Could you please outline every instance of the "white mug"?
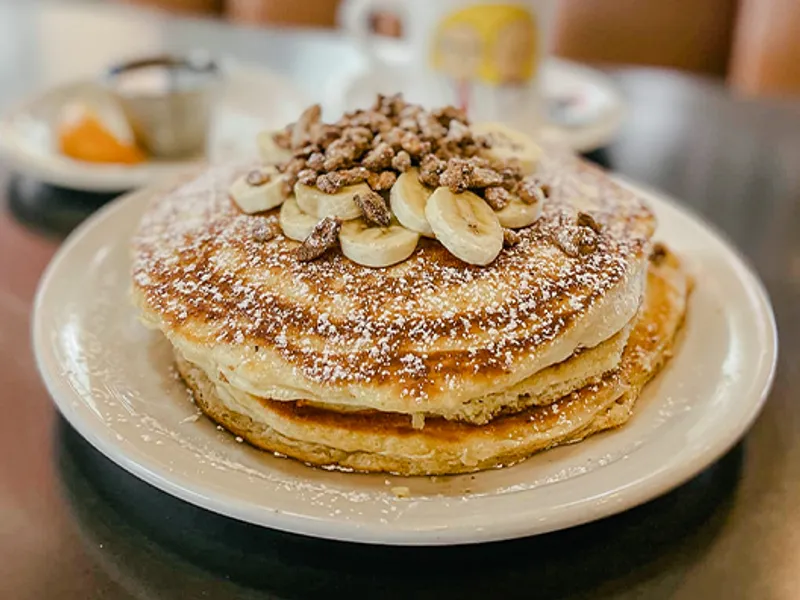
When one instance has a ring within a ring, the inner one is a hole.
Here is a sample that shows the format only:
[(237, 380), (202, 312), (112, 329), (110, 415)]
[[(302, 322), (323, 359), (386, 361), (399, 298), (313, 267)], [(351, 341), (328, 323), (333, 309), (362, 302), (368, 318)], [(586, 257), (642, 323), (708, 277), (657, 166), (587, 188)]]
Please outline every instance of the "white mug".
[[(428, 92), (425, 104), (451, 104), (464, 108), (473, 119), (505, 121), (522, 129), (532, 129), (542, 123), (542, 109), (538, 86), (538, 72), (547, 47), (555, 0), (504, 1), (500, 0), (345, 0), (340, 10), (340, 22), (361, 47), (377, 72), (387, 66), (402, 67), (406, 75), (411, 74), (416, 81), (397, 81), (398, 91), (415, 84)], [(403, 38), (399, 40), (379, 39), (371, 33), (371, 16), (379, 12), (395, 14), (402, 22)]]

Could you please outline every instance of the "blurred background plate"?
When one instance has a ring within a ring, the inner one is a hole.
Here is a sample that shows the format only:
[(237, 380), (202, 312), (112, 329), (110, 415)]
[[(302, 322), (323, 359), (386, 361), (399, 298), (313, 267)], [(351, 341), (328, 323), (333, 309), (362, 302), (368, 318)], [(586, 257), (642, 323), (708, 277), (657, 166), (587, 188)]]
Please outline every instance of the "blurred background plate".
[(227, 85), (215, 110), (206, 156), (176, 161), (151, 160), (137, 165), (102, 164), (77, 161), (63, 155), (58, 151), (54, 124), (61, 108), (71, 99), (99, 93), (99, 84), (89, 80), (64, 84), (31, 97), (0, 119), (0, 153), (12, 168), (30, 178), (59, 187), (92, 192), (119, 192), (134, 189), (172, 177), (204, 161), (246, 159), (256, 157), (255, 133), (261, 130), (280, 127), (296, 118), (308, 102), (303, 93), (283, 78), (269, 71), (241, 63), (223, 62)]

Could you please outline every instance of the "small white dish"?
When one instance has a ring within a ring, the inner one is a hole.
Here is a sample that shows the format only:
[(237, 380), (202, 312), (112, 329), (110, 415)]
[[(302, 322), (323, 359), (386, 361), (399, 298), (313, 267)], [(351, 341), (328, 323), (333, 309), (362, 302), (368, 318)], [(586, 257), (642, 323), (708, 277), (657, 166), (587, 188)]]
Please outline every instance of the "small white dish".
[[(619, 430), (597, 435), (581, 443), (541, 453), (514, 467), (468, 475), (430, 479), (329, 472), (268, 455), (239, 442), (197, 413), (182, 383), (175, 378), (168, 342), (139, 323), (129, 300), (129, 239), (153, 190), (148, 189), (111, 203), (81, 226), (64, 244), (42, 278), (35, 305), (33, 340), (39, 370), (60, 411), (80, 434), (118, 465), (166, 492), (212, 511), (259, 525), (323, 538), (387, 544), (428, 545), (471, 543), (527, 536), (573, 526), (626, 510), (674, 488), (717, 460), (742, 436), (758, 414), (772, 383), (778, 344), (772, 310), (761, 283), (731, 247), (698, 218), (666, 197), (638, 188), (659, 217), (659, 236), (686, 260), (696, 280), (686, 324), (674, 357), (642, 394), (631, 422)], [(398, 498), (391, 488), (407, 486), (410, 498)]]
[[(622, 94), (612, 79), (601, 71), (566, 60), (550, 57), (543, 63), (541, 89), (545, 101), (547, 121), (538, 135), (566, 146), (577, 152), (588, 152), (605, 146), (613, 139), (620, 127), (626, 111), (626, 107)], [(330, 104), (331, 115), (372, 104), (376, 93), (393, 93), (401, 89), (408, 100), (432, 107), (446, 103), (451, 88), (420, 73), (418, 68), (400, 65), (388, 65), (378, 70), (363, 70), (344, 75), (345, 83), (339, 78), (327, 96), (339, 100)]]
[(54, 124), (61, 109), (71, 99), (97, 96), (105, 93), (98, 82), (81, 81), (63, 85), (32, 97), (0, 119), (0, 153), (12, 168), (40, 181), (65, 188), (97, 192), (118, 192), (136, 189), (170, 178), (208, 160), (247, 158), (258, 156), (253, 131), (277, 128), (295, 120), (309, 102), (302, 93), (280, 76), (256, 67), (233, 63), (223, 64), (226, 82), (215, 110), (208, 141), (207, 156), (174, 161), (152, 160), (136, 165), (99, 164), (70, 159), (58, 151)]

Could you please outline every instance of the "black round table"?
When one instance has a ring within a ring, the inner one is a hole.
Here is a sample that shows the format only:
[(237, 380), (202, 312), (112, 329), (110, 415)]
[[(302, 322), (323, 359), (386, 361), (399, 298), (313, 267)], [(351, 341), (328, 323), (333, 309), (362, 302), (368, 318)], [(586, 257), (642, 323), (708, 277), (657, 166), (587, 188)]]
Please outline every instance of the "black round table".
[[(800, 589), (800, 236), (800, 104), (735, 99), (719, 82), (662, 70), (618, 69), (610, 71), (628, 99), (630, 110), (619, 136), (606, 148), (587, 157), (634, 179), (667, 192), (717, 225), (754, 266), (772, 295), (781, 339), (780, 362), (775, 387), (759, 420), (741, 443), (697, 477), (663, 497), (612, 518), (553, 534), (508, 542), (450, 548), (393, 548), (322, 541), (255, 527), (207, 512), (160, 492), (110, 463), (59, 418), (35, 370), (28, 337), (34, 288), (39, 275), (64, 234), (111, 196), (81, 194), (42, 186), (0, 168), (0, 381), (0, 599), (235, 598), (437, 598), (798, 599)], [(0, 37), (11, 50), (0, 54), (0, 105), (5, 106), (24, 91), (97, 68), (99, 49), (86, 46), (87, 31), (102, 25), (109, 53), (125, 54), (201, 47), (257, 60), (290, 77), (312, 95), (321, 77), (330, 77), (353, 53), (344, 40), (331, 33), (245, 30), (210, 21), (176, 20), (111, 5), (33, 3), (0, 4)]]

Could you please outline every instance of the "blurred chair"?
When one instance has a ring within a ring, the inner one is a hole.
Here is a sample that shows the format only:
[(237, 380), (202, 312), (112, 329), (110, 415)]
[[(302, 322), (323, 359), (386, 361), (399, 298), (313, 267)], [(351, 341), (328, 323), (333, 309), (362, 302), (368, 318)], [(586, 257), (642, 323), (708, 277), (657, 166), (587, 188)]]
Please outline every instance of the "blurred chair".
[(781, 96), (788, 95), (800, 96), (800, 0), (741, 0), (729, 74), (729, 80), (733, 87), (745, 93), (752, 94)]
[(337, 11), (339, 0), (226, 0), (226, 14), (229, 19), (235, 22), (306, 26), (331, 27), (335, 25)]
[(727, 70), (738, 0), (560, 0), (553, 47), (555, 54), (583, 62), (653, 65), (724, 76)]
[(154, 7), (179, 13), (220, 15), (222, 13), (225, 0), (116, 0), (117, 2), (137, 5)]

